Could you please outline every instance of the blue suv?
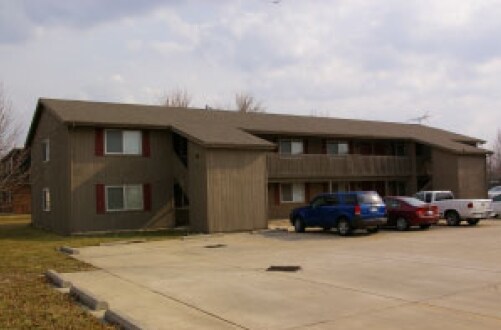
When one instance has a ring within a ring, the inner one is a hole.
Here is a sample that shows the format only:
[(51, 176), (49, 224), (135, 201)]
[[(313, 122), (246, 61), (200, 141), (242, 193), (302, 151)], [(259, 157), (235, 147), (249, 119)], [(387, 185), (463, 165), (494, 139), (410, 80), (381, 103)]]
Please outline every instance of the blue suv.
[(369, 232), (377, 232), (380, 227), (385, 225), (387, 221), (386, 216), (386, 208), (384, 203), (380, 196), (374, 191), (356, 191), (352, 192), (326, 193), (318, 195), (313, 199), (309, 205), (292, 210), (289, 218), (296, 232), (304, 232), (306, 227), (321, 227), (327, 230), (335, 227), (340, 235), (345, 236), (351, 234), (354, 229), (365, 229)]

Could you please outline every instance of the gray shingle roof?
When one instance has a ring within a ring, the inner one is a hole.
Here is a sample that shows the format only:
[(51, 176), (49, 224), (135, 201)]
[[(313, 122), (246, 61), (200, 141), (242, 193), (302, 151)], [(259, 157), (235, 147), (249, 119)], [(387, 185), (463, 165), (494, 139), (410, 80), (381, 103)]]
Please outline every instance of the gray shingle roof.
[(275, 145), (250, 133), (287, 134), (297, 136), (306, 136), (310, 135), (330, 137), (348, 137), (414, 140), (458, 153), (477, 154), (486, 154), (487, 150), (464, 144), (484, 142), (478, 139), (423, 125), (357, 120), (257, 113), (240, 113), (232, 111), (170, 108), (163, 106), (140, 105), (52, 99), (40, 99), (27, 139), (28, 146), (31, 142), (41, 110), (47, 109), (63, 122), (67, 124), (86, 126), (108, 126), (168, 128), (176, 131), (197, 143), (211, 147), (269, 148)]

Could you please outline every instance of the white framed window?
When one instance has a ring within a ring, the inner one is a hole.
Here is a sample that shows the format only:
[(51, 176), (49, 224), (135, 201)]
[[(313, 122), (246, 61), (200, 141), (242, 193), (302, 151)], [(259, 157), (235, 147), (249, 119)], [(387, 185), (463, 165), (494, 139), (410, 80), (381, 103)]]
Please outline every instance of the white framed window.
[(304, 147), (303, 140), (297, 139), (283, 139), (279, 140), (279, 153), (282, 154), (296, 155), (305, 153), (304, 152)]
[(349, 154), (349, 146), (348, 142), (342, 141), (327, 141), (326, 144), (326, 153), (330, 155), (345, 155)]
[(142, 152), (142, 136), (141, 131), (137, 130), (125, 130), (109, 129), (105, 131), (105, 154), (128, 155), (140, 155)]
[(41, 144), (42, 150), (42, 161), (44, 162), (48, 162), (50, 159), (50, 146), (49, 139), (46, 139), (42, 141), (42, 146)]
[(282, 203), (300, 203), (305, 202), (305, 183), (281, 183), (280, 186), (280, 199)]
[(42, 189), (42, 210), (46, 212), (50, 211), (51, 209), (51, 197), (49, 188), (46, 188)]
[(144, 210), (143, 199), (143, 186), (139, 184), (133, 185), (126, 185), (106, 186), (106, 211), (121, 211), (140, 210)]

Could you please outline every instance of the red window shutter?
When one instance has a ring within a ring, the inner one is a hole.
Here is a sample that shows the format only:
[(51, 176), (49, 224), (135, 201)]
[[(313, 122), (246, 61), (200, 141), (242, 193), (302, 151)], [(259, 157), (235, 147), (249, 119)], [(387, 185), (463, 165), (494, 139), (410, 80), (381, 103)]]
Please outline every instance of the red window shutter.
[(148, 183), (143, 185), (143, 201), (144, 211), (151, 211), (152, 198), (151, 193), (151, 184)]
[(95, 155), (98, 156), (103, 156), (104, 154), (104, 130), (101, 128), (96, 128), (95, 135)]
[(303, 148), (304, 150), (303, 149), (304, 154), (308, 154), (308, 139), (304, 139), (303, 142)]
[(322, 154), (327, 154), (327, 142), (324, 138), (324, 140), (322, 140)]
[(150, 136), (149, 131), (144, 130), (143, 132), (142, 130), (142, 152), (144, 157), (150, 157), (151, 153), (150, 140)]
[(310, 199), (310, 183), (305, 183), (305, 198), (307, 203), (309, 203)]
[(97, 214), (101, 214), (105, 213), (105, 188), (104, 184), (96, 184), (96, 212)]
[(274, 197), (275, 205), (280, 205), (280, 184), (278, 183), (276, 183), (274, 188)]

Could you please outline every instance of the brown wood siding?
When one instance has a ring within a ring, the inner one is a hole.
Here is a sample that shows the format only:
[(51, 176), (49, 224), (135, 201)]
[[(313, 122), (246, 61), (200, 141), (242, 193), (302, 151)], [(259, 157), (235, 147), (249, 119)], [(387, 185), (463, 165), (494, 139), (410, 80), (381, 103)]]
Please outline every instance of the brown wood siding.
[[(70, 165), (69, 152), (69, 133), (67, 127), (60, 122), (48, 111), (44, 111), (41, 116), (31, 147), (31, 166), (32, 200), (32, 219), (34, 226), (43, 228), (54, 231), (58, 233), (66, 234), (70, 232), (70, 180), (69, 169)], [(42, 210), (42, 189), (49, 188), (51, 197), (51, 210), (47, 212)], [(50, 159), (47, 163), (42, 161), (42, 148), (41, 144), (44, 139), (49, 139), (50, 149)], [(91, 152), (94, 153), (94, 135), (92, 135), (92, 142)]]
[(373, 156), (351, 155), (342, 156), (320, 155), (304, 155), (294, 156), (274, 154), (269, 154), (267, 160), (268, 175), (270, 179), (313, 178), (329, 178), (344, 177), (348, 176), (353, 177), (376, 177), (399, 176), (407, 176), (411, 175), (411, 159), (408, 157), (384, 156)]
[[(71, 217), (72, 221), (71, 232), (103, 231), (159, 228), (172, 227), (174, 223), (173, 202), (173, 184), (171, 162), (173, 156), (170, 132), (164, 130), (150, 131), (149, 140), (151, 151), (151, 157), (143, 157), (143, 155), (126, 156), (122, 155), (112, 155), (96, 156), (94, 152), (95, 130), (91, 128), (76, 127), (70, 130), (72, 163), (71, 172), (71, 192), (72, 202)], [(97, 184), (110, 185), (135, 184), (150, 184), (151, 194), (151, 211), (128, 211), (106, 212), (99, 214), (96, 210), (96, 188)]]
[(208, 149), (207, 154), (207, 180), (208, 188), (207, 203), (209, 232), (235, 231), (267, 228), (266, 203), (267, 198), (266, 185), (267, 181), (266, 174), (266, 153), (261, 151), (250, 151), (230, 150)]
[(486, 166), (486, 158), (483, 154), (479, 156), (459, 156), (458, 161), (458, 198), (487, 198), (487, 189)]
[[(198, 232), (206, 232), (209, 230), (207, 222), (207, 177), (206, 154), (205, 149), (198, 145), (190, 142), (188, 144), (188, 189), (189, 205), (189, 225), (192, 230)], [(181, 167), (183, 165), (179, 162)]]
[(451, 190), (454, 194), (459, 196), (458, 175), (458, 156), (448, 152), (436, 149), (433, 149), (432, 153), (432, 157), (433, 165), (432, 163), (433, 181), (431, 190)]

